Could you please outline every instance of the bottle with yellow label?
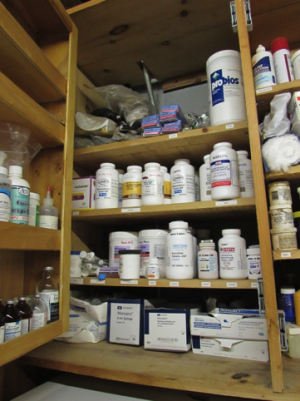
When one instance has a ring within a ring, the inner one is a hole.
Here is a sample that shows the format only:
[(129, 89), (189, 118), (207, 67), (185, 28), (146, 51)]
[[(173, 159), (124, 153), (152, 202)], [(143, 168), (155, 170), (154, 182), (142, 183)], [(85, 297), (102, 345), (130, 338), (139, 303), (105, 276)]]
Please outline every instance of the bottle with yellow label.
[(171, 180), (170, 175), (168, 172), (168, 171), (167, 167), (161, 165), (160, 170), (163, 174), (164, 178), (164, 204), (171, 204)]
[(123, 179), (122, 203), (122, 207), (138, 207), (142, 205), (142, 193), (141, 189), (142, 181), (142, 167), (140, 166), (133, 165), (127, 167), (127, 172), (124, 174)]

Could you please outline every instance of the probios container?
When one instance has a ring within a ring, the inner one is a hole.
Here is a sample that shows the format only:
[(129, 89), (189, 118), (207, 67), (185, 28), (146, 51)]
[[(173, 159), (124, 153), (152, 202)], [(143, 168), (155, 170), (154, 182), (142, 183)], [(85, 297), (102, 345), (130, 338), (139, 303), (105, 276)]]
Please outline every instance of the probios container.
[(167, 252), (166, 275), (167, 279), (192, 279), (194, 276), (194, 252), (193, 239), (191, 234), (188, 230), (188, 223), (183, 221), (175, 221), (170, 223), (169, 224), (170, 233), (167, 236), (166, 240), (167, 248)]
[(96, 199), (95, 204), (97, 209), (117, 208), (119, 200), (118, 190), (119, 186), (119, 174), (115, 167), (114, 163), (102, 163), (96, 173)]
[(142, 188), (141, 190), (142, 182), (142, 166), (132, 165), (127, 167), (127, 171), (124, 175), (123, 178), (122, 201), (122, 207), (138, 207), (142, 205)]
[(110, 233), (109, 238), (109, 267), (119, 267), (119, 250), (124, 249), (134, 249), (139, 250), (139, 243), (138, 232), (125, 232), (119, 231), (121, 232), (114, 232)]
[(238, 163), (236, 151), (232, 148), (232, 144), (227, 142), (222, 142), (214, 145), (214, 149), (210, 155), (211, 186), (211, 195), (213, 200), (230, 199), (240, 197), (240, 192), (238, 172)]
[(218, 255), (215, 249), (215, 243), (211, 239), (207, 240), (202, 240), (199, 245), (198, 260), (198, 279), (218, 279), (219, 275), (218, 262)]
[(241, 63), (240, 53), (233, 50), (224, 50), (214, 54), (207, 60), (206, 67), (209, 91), (209, 114), (211, 125), (217, 125), (231, 123), (246, 120), (246, 111)]
[(147, 163), (144, 167), (144, 171), (142, 174), (142, 205), (159, 205), (164, 204), (164, 178), (163, 174), (160, 170), (160, 163)]
[(200, 180), (200, 200), (203, 201), (207, 201), (212, 199), (211, 194), (211, 183), (210, 162), (210, 155), (208, 154), (209, 155), (205, 155), (203, 159), (204, 163), (200, 168), (199, 170)]
[(167, 168), (168, 167), (162, 166), (161, 165), (160, 170), (163, 174), (164, 178), (164, 204), (171, 204), (171, 178)]
[(225, 279), (246, 279), (248, 275), (247, 267), (246, 252), (246, 240), (240, 237), (241, 233), (241, 229), (226, 229), (221, 231), (223, 236), (218, 242), (219, 250), (219, 258), (220, 274), (220, 278)]
[(287, 181), (277, 181), (279, 182), (270, 183), (268, 186), (269, 197), (269, 201), (271, 206), (292, 205), (292, 200), (289, 182)]
[(247, 250), (247, 261), (248, 275), (248, 279), (253, 279), (262, 278), (261, 259), (261, 254), (259, 245), (254, 247), (249, 247)]
[(22, 166), (9, 166), (9, 176), (8, 176), (11, 181), (11, 213), (10, 222), (15, 224), (28, 225), (29, 217), (29, 204), (30, 186), (28, 182), (22, 178), (23, 170)]
[(166, 277), (166, 237), (168, 233), (168, 230), (152, 229), (147, 230), (143, 230), (139, 232), (139, 248), (141, 252), (140, 257), (140, 277), (147, 277), (147, 269), (149, 262), (150, 258), (157, 258), (160, 270), (160, 277), (162, 278)]
[(271, 86), (276, 84), (276, 78), (273, 58), (272, 53), (266, 50), (264, 46), (259, 45), (256, 50), (256, 54), (252, 58), (252, 66), (254, 79), (254, 83), (255, 89), (258, 89)]
[(288, 43), (286, 38), (281, 37), (274, 40), (271, 44), (271, 48), (273, 56), (276, 76), (277, 82), (278, 84), (286, 82), (294, 81), (294, 74), (290, 56), (289, 48)]
[(237, 153), (238, 161), (239, 182), (240, 188), (240, 196), (243, 198), (254, 197), (255, 195), (254, 191), (254, 187), (252, 167), (252, 161), (248, 159), (248, 152), (243, 150), (242, 150), (235, 152)]
[(119, 179), (118, 192), (119, 198), (118, 203), (118, 207), (121, 208), (122, 206), (122, 196), (123, 186), (123, 182), (124, 170), (120, 169), (117, 169), (117, 170), (119, 174)]
[(190, 165), (190, 161), (187, 159), (179, 159), (174, 161), (174, 165), (171, 169), (171, 175), (172, 197), (172, 203), (178, 203), (195, 202), (195, 181), (194, 174), (195, 176), (195, 171), (194, 167)]

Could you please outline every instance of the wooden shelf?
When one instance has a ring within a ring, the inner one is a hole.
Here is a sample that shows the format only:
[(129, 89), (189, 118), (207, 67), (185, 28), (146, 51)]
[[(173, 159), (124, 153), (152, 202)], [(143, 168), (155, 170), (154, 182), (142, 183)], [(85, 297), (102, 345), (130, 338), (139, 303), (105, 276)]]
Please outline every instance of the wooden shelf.
[(57, 251), (61, 249), (61, 230), (53, 230), (36, 227), (22, 225), (11, 223), (0, 222), (0, 234), (1, 238), (0, 245), (0, 249), (7, 250), (50, 250)]
[(211, 201), (195, 202), (176, 204), (149, 206), (142, 206), (139, 208), (123, 208), (107, 209), (79, 210), (71, 212), (73, 221), (83, 221), (95, 224), (113, 223), (142, 221), (149, 220), (155, 221), (155, 219), (171, 221), (173, 219), (188, 219), (215, 220), (226, 213), (226, 218), (234, 217), (238, 216), (243, 217), (251, 215), (255, 216), (255, 198), (240, 198), (226, 201)]
[(300, 259), (300, 249), (296, 250), (290, 251), (273, 251), (273, 258), (275, 261), (279, 260), (296, 259)]
[(143, 164), (150, 161), (162, 163), (169, 167), (173, 166), (175, 159), (184, 158), (188, 158), (192, 164), (198, 167), (203, 163), (203, 156), (212, 152), (214, 143), (227, 141), (230, 142), (235, 150), (240, 150), (249, 149), (249, 143), (247, 123), (245, 121), (232, 124), (224, 125), (180, 132), (177, 134), (165, 135), (149, 138), (144, 138), (122, 142), (79, 149), (74, 151), (74, 163), (87, 169), (94, 173), (99, 167), (100, 163), (109, 162), (115, 163), (117, 167), (125, 169), (130, 165)]
[(194, 288), (198, 289), (202, 288), (227, 289), (225, 288), (236, 289), (257, 289), (257, 280), (225, 280), (221, 279), (215, 280), (202, 280), (198, 279), (184, 280), (171, 280), (167, 279), (151, 280), (144, 278), (136, 280), (121, 280), (118, 278), (108, 278), (99, 281), (96, 277), (79, 277), (77, 278), (70, 278), (70, 284), (75, 285), (105, 286), (122, 287), (145, 287), (168, 288), (172, 287), (181, 288)]
[(0, 71), (0, 121), (8, 121), (11, 123), (19, 124), (31, 131), (30, 138), (33, 138), (44, 147), (52, 147), (62, 145), (64, 142), (64, 133), (65, 129), (63, 125), (53, 117), (42, 107), (33, 100), (17, 86), (4, 75)]
[(279, 180), (286, 180), (290, 181), (297, 180), (297, 182), (300, 178), (300, 165), (296, 165), (296, 166), (290, 166), (288, 172), (280, 171), (282, 172), (272, 172), (266, 173), (265, 178), (268, 182)]
[[(275, 394), (270, 387), (271, 380), (269, 363), (226, 358), (213, 357), (193, 354), (192, 352), (182, 353), (147, 351), (140, 347), (126, 346), (102, 342), (95, 344), (68, 344), (60, 342), (52, 342), (32, 351), (21, 359), (20, 362), (44, 368), (70, 372), (105, 379), (152, 386), (195, 392), (264, 400), (281, 401), (298, 401), (300, 389), (298, 361), (284, 357), (286, 389), (283, 394)], [(249, 375), (240, 379), (234, 379), (234, 375), (240, 373)]]

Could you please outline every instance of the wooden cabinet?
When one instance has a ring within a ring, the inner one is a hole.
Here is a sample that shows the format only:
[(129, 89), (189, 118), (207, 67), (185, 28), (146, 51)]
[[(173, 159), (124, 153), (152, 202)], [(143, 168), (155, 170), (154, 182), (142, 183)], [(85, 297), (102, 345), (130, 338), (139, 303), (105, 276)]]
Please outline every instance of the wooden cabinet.
[[(300, 41), (298, 29), (299, 4), (294, 1), (278, 0), (271, 3), (252, 0), (253, 33), (247, 34), (243, 0), (235, 0), (239, 34), (233, 34), (230, 24), (229, 1), (217, 0), (178, 2), (172, 0), (154, 1), (131, 0), (127, 2), (112, 0), (93, 0), (68, 11), (79, 30), (79, 67), (96, 86), (131, 83), (134, 87), (144, 82), (137, 63), (143, 59), (154, 77), (161, 80), (172, 78), (168, 86), (178, 87), (181, 81), (173, 77), (195, 72), (190, 82), (202, 80), (207, 58), (217, 51), (230, 48), (241, 52), (248, 121), (180, 133), (176, 136), (163, 136), (74, 150), (74, 171), (78, 175), (93, 174), (101, 162), (114, 162), (118, 168), (125, 168), (131, 164), (143, 164), (150, 161), (162, 162), (170, 168), (176, 158), (189, 158), (196, 167), (202, 164), (203, 156), (211, 151), (214, 144), (221, 141), (231, 142), (235, 150), (247, 149), (251, 152), (255, 186), (255, 199), (248, 198), (225, 202), (206, 202), (142, 207), (138, 210), (123, 212), (119, 209), (85, 211), (73, 213), (73, 249), (81, 246), (100, 252), (108, 249), (107, 232), (122, 228), (162, 227), (172, 220), (183, 219), (193, 225), (198, 224), (207, 227), (208, 221), (214, 228), (242, 227), (248, 240), (260, 242), (270, 351), (270, 363), (212, 357), (202, 357), (191, 353), (181, 354), (146, 351), (141, 347), (127, 347), (105, 343), (69, 345), (51, 342), (21, 358), (27, 364), (114, 380), (173, 389), (257, 399), (297, 401), (300, 395), (299, 362), (281, 355), (273, 262), (282, 257), (271, 248), (265, 180), (261, 156), (258, 117), (268, 110), (273, 94), (300, 89), (299, 81), (275, 86), (264, 93), (254, 93), (251, 58), (260, 42), (269, 49), (272, 40), (279, 36), (286, 36), (292, 48), (298, 48)], [(175, 291), (179, 294), (202, 294), (207, 290), (207, 283), (200, 280), (186, 280), (173, 289), (170, 280), (158, 280), (157, 291)], [(218, 290), (255, 292), (256, 283), (249, 280), (210, 280), (210, 289)], [(299, 167), (293, 167), (288, 175), (267, 175), (267, 179), (290, 178), (296, 182), (299, 176)], [(141, 278), (137, 284), (129, 285), (140, 293), (152, 291), (147, 280)], [(71, 281), (73, 285), (97, 286), (90, 278)], [(120, 280), (112, 279), (105, 281), (107, 288), (124, 288)], [(298, 258), (299, 251), (291, 252), (291, 258)], [(116, 35), (118, 26), (124, 30)]]
[[(35, 227), (0, 222), (1, 237), (0, 242), (0, 293), (3, 300), (18, 296), (35, 294), (36, 283), (41, 279), (44, 266), (50, 265), (54, 267), (56, 279), (60, 285), (60, 304), (59, 319), (43, 328), (0, 345), (0, 364), (4, 365), (36, 347), (45, 343), (68, 329), (69, 270), (71, 215), (69, 206), (71, 195), (74, 113), (75, 103), (74, 99), (75, 89), (77, 46), (77, 29), (59, 1), (45, 0), (29, 0), (24, 2), (14, 1), (0, 1), (0, 120), (17, 124), (30, 130), (30, 138), (34, 138), (43, 147), (24, 172), (24, 177), (29, 181), (32, 192), (40, 193), (41, 201), (45, 196), (48, 184), (53, 191), (54, 204), (59, 210), (59, 230), (51, 230)], [(5, 133), (1, 132), (2, 140)]]

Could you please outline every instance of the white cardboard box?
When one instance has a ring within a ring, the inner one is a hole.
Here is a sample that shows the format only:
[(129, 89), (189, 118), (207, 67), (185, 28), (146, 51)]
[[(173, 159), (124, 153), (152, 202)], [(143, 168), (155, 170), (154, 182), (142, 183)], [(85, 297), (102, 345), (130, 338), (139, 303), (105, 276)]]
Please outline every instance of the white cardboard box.
[(197, 316), (191, 316), (191, 320), (190, 322), (192, 335), (206, 337), (214, 337), (235, 339), (262, 340), (268, 340), (266, 317), (256, 316), (250, 316), (223, 314), (201, 314)]
[(108, 302), (108, 328), (107, 338), (108, 342), (129, 345), (134, 345), (138, 346), (143, 344), (143, 328), (144, 306), (144, 301), (140, 299), (110, 299)]
[(72, 195), (72, 210), (76, 210), (81, 209), (81, 210), (90, 209), (95, 209), (95, 176), (88, 176), (86, 177), (79, 177), (73, 179)]
[(234, 339), (211, 338), (195, 336), (192, 336), (193, 353), (198, 354), (232, 358), (253, 360), (266, 362), (269, 360), (269, 356), (268, 341), (254, 341)]
[(144, 349), (185, 352), (191, 349), (191, 338), (189, 326), (190, 316), (193, 314), (200, 313), (199, 309), (179, 309), (160, 308), (156, 309), (145, 309), (145, 322)]

